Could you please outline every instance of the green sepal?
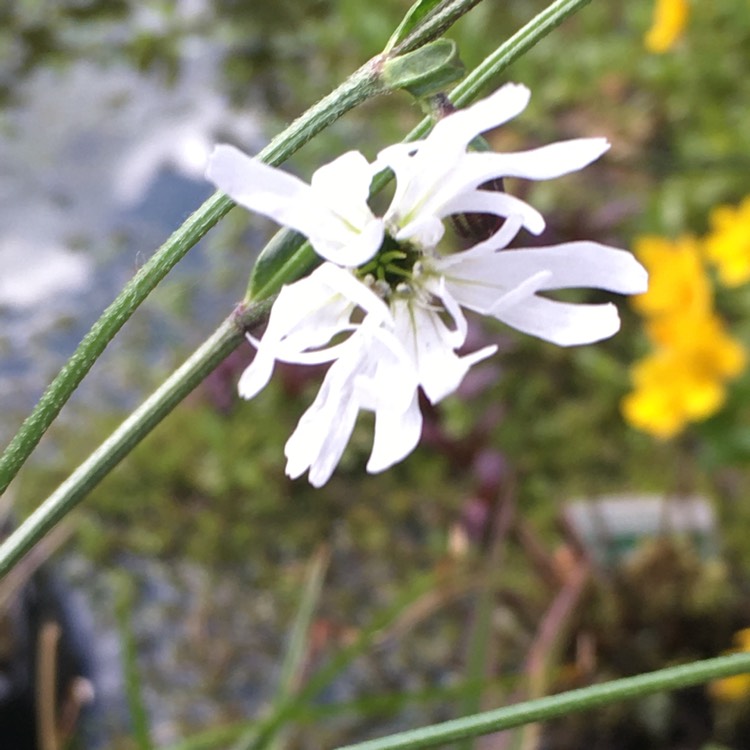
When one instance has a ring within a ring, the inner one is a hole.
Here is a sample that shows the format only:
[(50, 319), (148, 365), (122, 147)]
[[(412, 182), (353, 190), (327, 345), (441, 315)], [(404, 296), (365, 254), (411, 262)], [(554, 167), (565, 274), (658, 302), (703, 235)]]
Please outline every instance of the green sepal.
[(380, 80), (391, 90), (404, 89), (418, 99), (435, 95), (462, 78), (464, 74), (464, 67), (459, 58), (457, 46), (452, 40), (440, 39), (432, 42), (419, 49), (384, 62)]
[(440, 4), (441, 0), (418, 0), (411, 7), (389, 40), (384, 50), (386, 54), (398, 44), (405, 40), (411, 31), (433, 11), (436, 6)]
[(302, 234), (286, 229), (278, 231), (261, 252), (251, 274), (244, 302), (260, 302), (278, 293), (283, 285), (297, 280), (313, 269), (321, 260)]

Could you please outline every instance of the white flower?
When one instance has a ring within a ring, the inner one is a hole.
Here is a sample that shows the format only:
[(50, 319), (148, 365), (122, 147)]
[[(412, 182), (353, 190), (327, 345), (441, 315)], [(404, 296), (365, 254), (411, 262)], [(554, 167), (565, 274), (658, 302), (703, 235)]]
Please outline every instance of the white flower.
[[(509, 176), (544, 180), (580, 169), (599, 157), (609, 146), (603, 138), (579, 139), (512, 154), (469, 151), (469, 144), (481, 133), (510, 119), (524, 109), (530, 96), (526, 87), (510, 84), (474, 106), (441, 119), (426, 140), (384, 148), (372, 165), (353, 151), (315, 172), (310, 185), (247, 157), (231, 147), (218, 146), (207, 171), (210, 178), (237, 202), (305, 234), (325, 262), (307, 278), (281, 288), (261, 342), (250, 339), (257, 348), (256, 358), (240, 379), (240, 394), (249, 399), (268, 383), (275, 360), (305, 364), (332, 362), (320, 390), (286, 445), (287, 473), (294, 478), (309, 470), (310, 482), (318, 487), (328, 481), (348, 442), (360, 409), (375, 413), (375, 437), (367, 471), (378, 472), (403, 459), (417, 444), (422, 426), (417, 397), (420, 388), (433, 404), (455, 391), (472, 365), (496, 352), (494, 345), (460, 357), (457, 352), (466, 341), (467, 325), (462, 308), (493, 317), (521, 331), (564, 346), (594, 342), (615, 334), (620, 324), (613, 304), (584, 305), (559, 302), (539, 294), (553, 290), (590, 287), (627, 294), (645, 291), (646, 272), (629, 252), (586, 241), (520, 250), (506, 248), (522, 227), (537, 234), (544, 230), (544, 218), (528, 204), (501, 191), (482, 189), (488, 182)], [(465, 251), (444, 256), (436, 249), (445, 231), (443, 220), (457, 213), (486, 213), (502, 219), (493, 235)], [(374, 216), (366, 201), (372, 176), (387, 167), (394, 171), (397, 186), (390, 206), (382, 218)]]

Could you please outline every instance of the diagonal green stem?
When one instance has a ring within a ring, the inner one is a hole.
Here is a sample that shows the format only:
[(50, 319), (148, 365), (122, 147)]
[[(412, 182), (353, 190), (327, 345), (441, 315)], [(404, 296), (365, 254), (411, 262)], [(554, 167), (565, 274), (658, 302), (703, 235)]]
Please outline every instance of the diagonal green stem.
[[(546, 36), (567, 18), (587, 5), (592, 0), (556, 0), (502, 44), (473, 70), (449, 93), (449, 98), (456, 107), (464, 107), (474, 101), (485, 87), (496, 77)], [(436, 121), (431, 117), (425, 117), (403, 140), (411, 143), (424, 137), (431, 129)], [(388, 169), (375, 176), (371, 190), (373, 193), (382, 189), (394, 176)]]
[(436, 6), (434, 10), (402, 41), (396, 45), (393, 51), (393, 55), (401, 55), (414, 50), (441, 36), (443, 32), (452, 26), (459, 18), (467, 13), (483, 0), (445, 0)]
[(71, 357), (45, 391), (31, 413), (23, 423), (0, 457), (0, 494), (3, 493), (75, 390), (108, 344), (145, 298), (187, 252), (233, 205), (229, 199), (217, 193), (204, 203), (164, 244), (126, 285), (114, 301), (104, 312), (85, 336)]
[(0, 578), (4, 576), (38, 540), (49, 531), (83, 499), (89, 491), (163, 419), (232, 351), (243, 341), (245, 328), (257, 324), (267, 312), (271, 303), (267, 301), (233, 314), (225, 320), (212, 336), (103, 442), (3, 543), (0, 549)]
[(715, 679), (750, 672), (750, 653), (741, 653), (692, 663), (608, 682), (502, 708), (378, 739), (341, 747), (337, 750), (412, 750), (446, 745), (457, 740), (483, 735), (539, 721), (544, 721), (574, 712), (584, 711), (625, 700), (633, 699), (660, 692), (688, 687)]
[(528, 51), (570, 16), (589, 4), (592, 0), (555, 0), (482, 62), (459, 84), (451, 91), (450, 98), (453, 104), (458, 107), (465, 106), (476, 98), (477, 94), (499, 74)]
[[(0, 457), (0, 495), (4, 492), (69, 398), (112, 339), (150, 293), (176, 264), (235, 205), (228, 197), (217, 192), (190, 216), (169, 238), (131, 280), (85, 336), (71, 357), (49, 386)], [(310, 109), (274, 139), (257, 157), (273, 166), (281, 163), (319, 132), (361, 102), (383, 91), (379, 79), (380, 59), (374, 58), (349, 77), (344, 83)]]

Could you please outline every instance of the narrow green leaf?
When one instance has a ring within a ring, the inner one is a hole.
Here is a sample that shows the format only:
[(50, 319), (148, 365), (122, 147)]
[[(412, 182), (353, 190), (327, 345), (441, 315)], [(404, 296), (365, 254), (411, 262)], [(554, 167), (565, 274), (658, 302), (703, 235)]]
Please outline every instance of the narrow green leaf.
[(691, 663), (598, 684), (465, 717), (360, 743), (339, 747), (338, 750), (414, 750), (418, 748), (442, 747), (457, 740), (484, 735), (537, 721), (542, 721), (607, 705), (624, 700), (630, 700), (661, 692), (697, 685), (717, 678), (750, 672), (750, 653), (745, 652)]
[(434, 95), (445, 90), (447, 86), (463, 78), (465, 71), (458, 54), (457, 45), (452, 40), (439, 39), (411, 52), (389, 60), (384, 63), (382, 73), (382, 80), (390, 90), (401, 89), (406, 90), (418, 99)]
[(256, 724), (254, 742), (245, 746), (249, 750), (260, 750), (266, 746), (268, 740), (275, 735), (277, 729), (293, 718), (299, 710), (303, 710), (357, 658), (364, 653), (371, 651), (379, 636), (400, 617), (404, 609), (425, 593), (435, 586), (435, 578), (431, 574), (423, 578), (419, 578), (405, 591), (400, 594), (393, 605), (379, 612), (369, 626), (361, 631), (357, 639), (338, 653), (310, 679), (300, 691), (279, 704), (274, 705), (269, 715)]
[(310, 271), (320, 260), (302, 234), (286, 229), (281, 229), (271, 240), (261, 252), (254, 266), (247, 290), (246, 301), (261, 301), (278, 293), (282, 285), (290, 283), (300, 278)]
[(321, 595), (324, 580), (330, 556), (328, 548), (320, 545), (309, 564), (300, 602), (289, 638), (289, 644), (282, 666), (277, 700), (282, 700), (287, 698), (295, 692), (295, 686), (298, 681), (307, 646), (310, 628), (313, 616)]
[[(320, 545), (309, 564), (301, 598), (289, 637), (289, 641), (281, 669), (278, 688), (273, 705), (282, 705), (293, 698), (302, 673), (313, 615), (319, 601), (330, 556), (327, 547)], [(235, 750), (242, 750), (253, 743), (258, 733), (257, 725), (253, 725), (241, 737), (235, 745)], [(283, 742), (283, 734), (288, 725), (280, 725), (275, 728), (275, 734), (269, 735), (266, 746), (271, 750), (281, 747)]]
[(444, 0), (417, 0), (411, 7), (387, 43), (384, 52), (388, 53), (391, 49), (404, 40), (415, 27), (439, 5)]
[(154, 746), (151, 740), (148, 716), (144, 700), (143, 691), (137, 660), (137, 650), (130, 617), (134, 595), (131, 584), (123, 581), (123, 588), (117, 598), (116, 607), (116, 615), (122, 643), (122, 660), (124, 675), (126, 700), (131, 722), (132, 736), (137, 750), (154, 750)]
[[(312, 704), (308, 703), (303, 706), (298, 706), (292, 718), (298, 724), (309, 726), (329, 718), (355, 717), (360, 722), (371, 718), (378, 719), (413, 706), (427, 706), (457, 699), (475, 687), (464, 682), (454, 684), (434, 685), (419, 690), (403, 693), (391, 691), (386, 693), (356, 698), (346, 702)], [(205, 730), (159, 750), (223, 750), (233, 741), (255, 726), (258, 722), (244, 720), (232, 724)], [(509, 683), (516, 679), (512, 676), (485, 681), (484, 687), (492, 687), (509, 688)]]

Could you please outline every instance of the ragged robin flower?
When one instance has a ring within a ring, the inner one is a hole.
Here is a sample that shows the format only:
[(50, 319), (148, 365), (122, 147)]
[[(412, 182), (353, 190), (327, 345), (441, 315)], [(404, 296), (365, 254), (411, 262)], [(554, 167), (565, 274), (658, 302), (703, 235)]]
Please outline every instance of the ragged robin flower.
[[(257, 355), (239, 381), (240, 396), (251, 399), (270, 379), (275, 361), (298, 363), (331, 363), (319, 392), (286, 445), (287, 473), (294, 478), (308, 471), (310, 483), (319, 487), (330, 478), (350, 437), (360, 410), (375, 412), (375, 435), (367, 471), (378, 472), (405, 458), (418, 443), (422, 421), (417, 397), (420, 389), (434, 405), (456, 390), (471, 366), (494, 353), (494, 345), (463, 355), (456, 354), (466, 341), (467, 323), (463, 308), (493, 317), (519, 330), (563, 346), (590, 343), (615, 334), (620, 322), (613, 304), (574, 304), (551, 300), (544, 292), (575, 287), (592, 287), (631, 295), (646, 289), (646, 272), (629, 252), (586, 241), (519, 250), (504, 249), (522, 228), (539, 235), (546, 223), (532, 206), (506, 193), (481, 188), (502, 177), (547, 180), (583, 168), (607, 150), (607, 142), (600, 138), (570, 140), (519, 153), (472, 152), (468, 146), (478, 135), (511, 119), (525, 108), (530, 94), (524, 86), (508, 84), (486, 99), (440, 120), (425, 140), (388, 147), (371, 164), (357, 151), (346, 154), (314, 173), (311, 184), (248, 157), (230, 146), (217, 146), (206, 176), (238, 203), (305, 234), (324, 262), (308, 277), (283, 287), (272, 307), (267, 328), (260, 342), (250, 337)], [(449, 216), (466, 212), (489, 214), (500, 218), (498, 231), (464, 252), (444, 255), (439, 248)], [(382, 217), (374, 215), (366, 200), (372, 177), (387, 167), (393, 171), (397, 182), (392, 202)]]

